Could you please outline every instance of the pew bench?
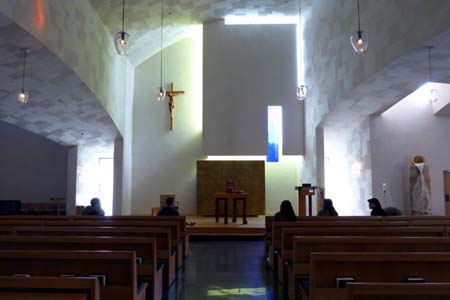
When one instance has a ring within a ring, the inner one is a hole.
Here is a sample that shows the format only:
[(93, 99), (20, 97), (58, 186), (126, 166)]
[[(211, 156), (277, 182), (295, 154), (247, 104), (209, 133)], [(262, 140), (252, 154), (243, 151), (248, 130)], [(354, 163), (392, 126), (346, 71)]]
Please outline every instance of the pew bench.
[(177, 257), (174, 252), (171, 245), (172, 241), (170, 228), (158, 227), (95, 227), (73, 226), (59, 227), (55, 226), (43, 227), (27, 227), (14, 227), (10, 234), (21, 236), (92, 236), (129, 237), (155, 238), (156, 242), (156, 256), (157, 260), (165, 262), (166, 266), (163, 270), (163, 286), (165, 290), (174, 283), (176, 279), (176, 263)]
[[(450, 283), (450, 253), (432, 253), (434, 252), (410, 253), (404, 252), (402, 253), (311, 253), (311, 268), (309, 284), (300, 284), (299, 286), (303, 299), (318, 300), (343, 300), (347, 299), (347, 291), (344, 284), (352, 278), (357, 282), (407, 283), (421, 277), (427, 283)], [(340, 280), (341, 284), (337, 284)]]
[(151, 299), (158, 300), (162, 298), (163, 273), (164, 265), (158, 265), (156, 257), (156, 243), (154, 238), (134, 238), (112, 237), (100, 237), (50, 236), (0, 236), (0, 249), (12, 251), (15, 250), (59, 250), (63, 251), (80, 250), (97, 250), (120, 251), (130, 251), (134, 252), (137, 258), (135, 265), (137, 264), (137, 276), (149, 285), (147, 291)]
[(48, 300), (52, 299), (67, 300), (100, 300), (99, 285), (97, 278), (75, 278), (53, 277), (26, 277), (0, 276), (0, 299), (17, 300)]
[(446, 283), (423, 283), (419, 284), (409, 283), (348, 283), (346, 286), (347, 300), (380, 300), (378, 299), (387, 300), (445, 300), (450, 299), (450, 284)]
[(18, 250), (10, 251), (0, 250), (0, 276), (9, 276), (21, 274), (26, 274), (32, 277), (38, 276), (55, 277), (98, 277), (100, 288), (100, 298), (103, 300), (145, 300), (147, 283), (138, 280), (136, 269), (136, 256), (134, 252), (120, 251), (40, 251)]
[(281, 235), (281, 249), (277, 253), (276, 257), (278, 266), (278, 279), (282, 286), (287, 286), (287, 275), (288, 273), (287, 264), (292, 262), (292, 257), (294, 240), (294, 236), (374, 236), (387, 237), (391, 236), (408, 237), (445, 237), (445, 227), (349, 227), (322, 227), (320, 228), (283, 228)]

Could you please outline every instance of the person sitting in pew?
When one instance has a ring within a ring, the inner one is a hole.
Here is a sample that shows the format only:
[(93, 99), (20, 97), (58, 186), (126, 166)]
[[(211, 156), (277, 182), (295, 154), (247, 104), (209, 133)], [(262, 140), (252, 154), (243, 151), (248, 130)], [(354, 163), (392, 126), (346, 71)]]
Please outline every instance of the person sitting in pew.
[(369, 204), (369, 208), (373, 211), (371, 211), (371, 216), (387, 216), (386, 212), (385, 211), (382, 207), (378, 199), (376, 198), (372, 198), (368, 200)]
[(166, 206), (165, 206), (159, 211), (157, 215), (160, 216), (180, 216), (179, 210), (174, 207), (174, 198), (172, 197), (168, 197), (166, 200)]
[(338, 214), (333, 205), (333, 203), (331, 199), (325, 199), (323, 200), (322, 209), (319, 211), (318, 216), (338, 216)]
[(101, 207), (100, 199), (98, 198), (94, 198), (90, 200), (91, 205), (86, 207), (82, 210), (81, 215), (89, 215), (104, 216), (105, 214), (104, 210)]
[(283, 200), (280, 206), (280, 211), (275, 214), (275, 221), (282, 221), (280, 222), (287, 221), (296, 221), (296, 216), (291, 203), (289, 200)]

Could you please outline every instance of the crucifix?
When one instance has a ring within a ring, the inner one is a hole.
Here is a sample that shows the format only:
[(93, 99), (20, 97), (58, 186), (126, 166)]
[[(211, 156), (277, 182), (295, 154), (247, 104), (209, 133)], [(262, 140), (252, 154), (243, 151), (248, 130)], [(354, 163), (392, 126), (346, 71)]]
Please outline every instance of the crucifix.
[(169, 98), (169, 103), (170, 123), (170, 130), (173, 130), (174, 128), (174, 113), (175, 103), (174, 98), (179, 95), (185, 94), (185, 91), (175, 91), (174, 88), (174, 84), (173, 81), (171, 84), (171, 88), (168, 92), (167, 90), (167, 95)]

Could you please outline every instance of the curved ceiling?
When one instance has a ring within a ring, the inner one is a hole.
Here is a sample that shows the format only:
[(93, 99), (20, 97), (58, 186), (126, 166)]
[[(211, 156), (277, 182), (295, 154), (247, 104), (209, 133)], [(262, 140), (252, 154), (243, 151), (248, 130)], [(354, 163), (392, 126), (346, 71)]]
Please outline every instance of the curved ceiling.
[[(223, 18), (229, 15), (243, 16), (252, 15), (266, 16), (270, 15), (279, 16), (298, 16), (298, 0), (164, 0), (165, 10), (165, 24), (164, 35), (165, 45), (171, 44), (189, 34), (190, 25), (201, 24), (208, 21)], [(161, 0), (125, 0), (125, 31), (130, 34), (132, 40), (127, 56), (134, 65), (140, 64), (159, 50), (160, 44)], [(121, 30), (122, 22), (122, 0), (90, 0), (91, 4), (112, 35)]]
[[(0, 120), (20, 127), (64, 145), (79, 145), (93, 147), (103, 147), (112, 143), (118, 134), (116, 127), (106, 111), (94, 95), (78, 77), (75, 73), (43, 45), (15, 23), (0, 13), (0, 70)], [(19, 49), (24, 47), (31, 48), (31, 53), (27, 59), (25, 87), (30, 93), (29, 104), (21, 106), (17, 101), (17, 93), (21, 86), (23, 59)]]

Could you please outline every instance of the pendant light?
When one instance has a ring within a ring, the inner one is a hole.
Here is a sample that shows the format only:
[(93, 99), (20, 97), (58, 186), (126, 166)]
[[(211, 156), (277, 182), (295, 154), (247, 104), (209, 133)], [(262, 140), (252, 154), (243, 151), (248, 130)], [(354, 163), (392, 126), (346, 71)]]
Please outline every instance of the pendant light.
[(354, 50), (358, 55), (362, 55), (366, 53), (368, 48), (368, 42), (369, 42), (367, 33), (362, 31), (361, 29), (360, 20), (360, 0), (357, 0), (358, 23), (358, 31), (353, 34), (350, 38), (352, 46)]
[[(434, 49), (434, 46), (429, 45), (431, 46), (426, 46), (428, 53), (428, 57), (429, 75), (429, 83), (433, 82), (432, 81), (432, 63), (431, 50)], [(438, 100), (438, 93), (436, 89), (432, 88), (430, 88), (430, 100), (435, 102), (436, 101)]]
[[(300, 84), (297, 88), (297, 100), (302, 101), (306, 100), (308, 89), (307, 85), (303, 82), (303, 78), (300, 78)], [(301, 0), (298, 1), (299, 12), (299, 16), (298, 31), (299, 31), (298, 35), (299, 39), (301, 37), (302, 27), (302, 23), (301, 4)], [(301, 55), (303, 56), (303, 49), (301, 45), (302, 41), (300, 39), (298, 42), (298, 46), (301, 47)], [(303, 57), (297, 57), (299, 58), (297, 59), (303, 60)], [(303, 62), (301, 65), (303, 69)], [(303, 72), (303, 70), (300, 71)]]
[(116, 50), (119, 55), (121, 55), (125, 54), (129, 42), (128, 40), (130, 36), (127, 32), (124, 31), (125, 19), (125, 0), (123, 0), (122, 11), (122, 31), (117, 32), (114, 36), (114, 42)]
[(157, 100), (159, 101), (163, 101), (164, 100), (166, 95), (166, 91), (164, 87), (163, 86), (163, 39), (164, 19), (164, 0), (161, 0), (161, 15), (160, 36), (160, 83), (158, 96)]
[(26, 65), (26, 58), (29, 53), (30, 53), (30, 49), (26, 48), (23, 48), (20, 50), (23, 55), (23, 66), (22, 79), (22, 83), (21, 88), (18, 94), (18, 98), (17, 99), (20, 104), (27, 104), (29, 99), (29, 93), (24, 88), (25, 77)]

